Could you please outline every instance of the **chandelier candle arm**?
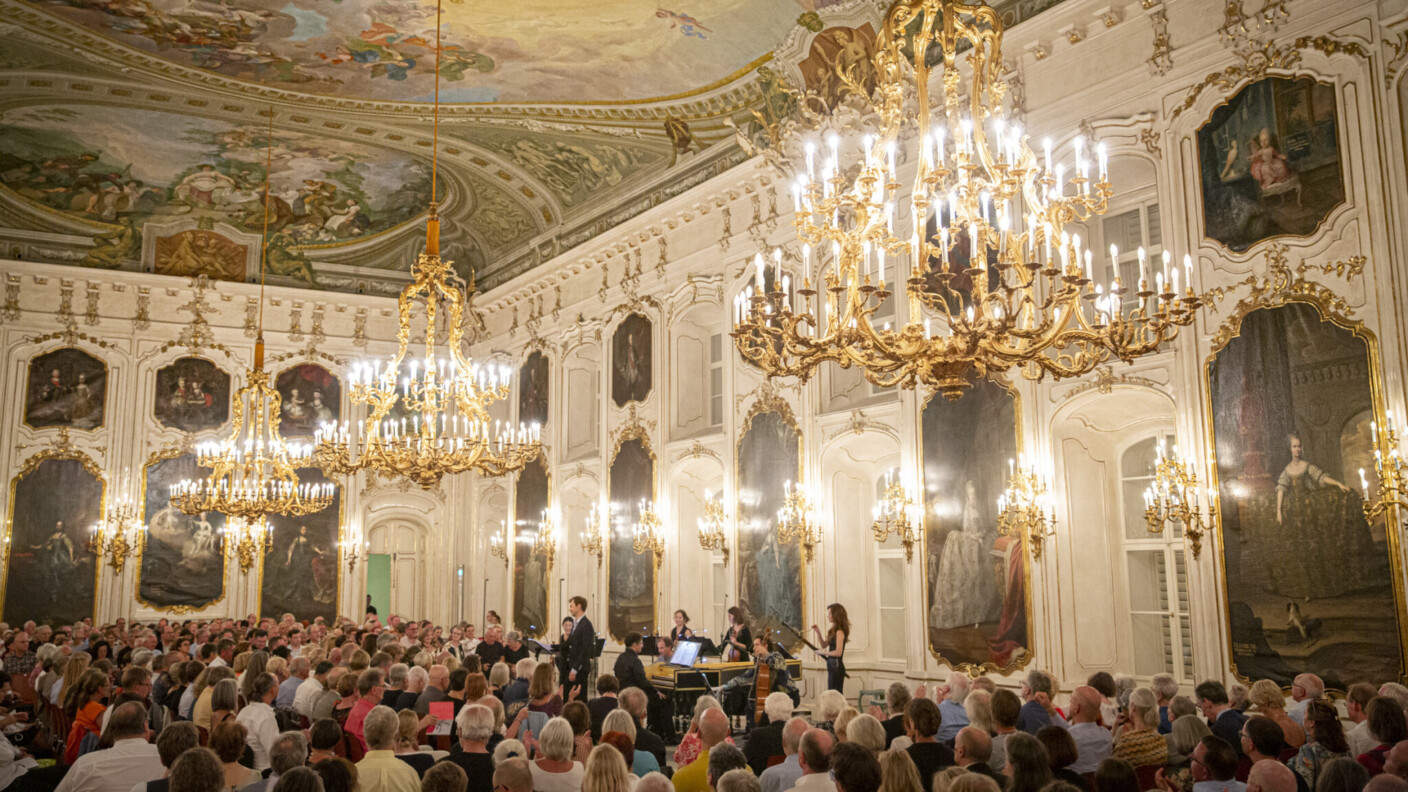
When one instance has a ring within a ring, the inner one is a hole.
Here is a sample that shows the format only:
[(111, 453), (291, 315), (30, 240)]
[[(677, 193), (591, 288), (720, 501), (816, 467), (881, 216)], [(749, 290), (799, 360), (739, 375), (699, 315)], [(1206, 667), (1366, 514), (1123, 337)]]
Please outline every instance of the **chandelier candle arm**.
[(1363, 501), (1363, 509), (1367, 521), (1373, 523), (1386, 516), (1390, 510), (1400, 510), (1396, 519), (1403, 521), (1401, 511), (1404, 506), (1408, 506), (1408, 471), (1399, 450), (1399, 439), (1392, 411), (1388, 410), (1385, 416), (1385, 423), (1381, 426), (1377, 422), (1371, 423), (1371, 434), (1374, 444), (1374, 468), (1376, 475), (1376, 486), (1372, 492), (1366, 472), (1362, 467), (1359, 471)]
[(698, 521), (699, 540), (702, 548), (708, 551), (721, 551), (726, 566), (728, 564), (730, 553), (727, 536), (728, 518), (721, 496), (716, 497), (706, 490), (704, 502), (704, 514)]
[(1212, 528), (1216, 518), (1216, 491), (1211, 487), (1199, 490), (1197, 474), (1191, 462), (1181, 457), (1175, 444), (1170, 455), (1161, 442), (1156, 450), (1155, 480), (1144, 492), (1146, 524), (1150, 533), (1162, 533), (1166, 525), (1172, 523), (1182, 525), (1195, 560), (1200, 557), (1202, 539)]
[(777, 537), (779, 542), (786, 543), (796, 542), (801, 546), (807, 563), (812, 563), (815, 549), (822, 541), (820, 522), (815, 513), (816, 508), (804, 485), (786, 481), (784, 487), (784, 503), (777, 515)]
[(658, 572), (662, 561), (665, 548), (663, 523), (658, 513), (654, 502), (642, 500), (639, 505), (639, 515), (637, 521), (632, 527), (633, 552), (638, 555), (649, 553), (653, 555), (655, 566)]
[(916, 500), (910, 496), (909, 492), (894, 470), (887, 471), (885, 478), (886, 484), (884, 492), (872, 511), (873, 515), (872, 530), (877, 543), (884, 544), (892, 533), (897, 536), (905, 550), (907, 564), (912, 561), (913, 549), (918, 540), (918, 531), (921, 524), (921, 517)]
[[(1177, 270), (1165, 265), (1151, 283), (1143, 266), (1138, 284), (1121, 284), (1116, 250), (1110, 262), (1116, 275), (1108, 284), (1096, 282), (1093, 255), (1065, 225), (1105, 213), (1111, 194), (1106, 149), (1076, 136), (1070, 163), (1054, 162), (1049, 140), (1038, 159), (1020, 125), (1006, 122), (1000, 51), (1003, 25), (993, 8), (944, 0), (901, 0), (887, 14), (875, 61), (878, 84), (872, 103), (879, 133), (843, 141), (826, 117), (814, 116), (826, 148), (819, 152), (816, 139), (800, 140), (806, 164), (792, 184), (796, 232), (802, 247), (800, 287), (778, 262), (768, 271), (759, 255), (753, 285), (736, 298), (734, 339), (741, 353), (770, 376), (808, 377), (824, 362), (858, 367), (875, 386), (925, 386), (956, 399), (974, 378), (1018, 368), (1029, 379), (1079, 376), (1112, 356), (1126, 361), (1154, 351), (1192, 321), (1199, 300), (1191, 288), (1191, 259), (1185, 259), (1189, 290), (1180, 293)], [(905, 317), (896, 328), (874, 326), (873, 315), (889, 297), (886, 264), (891, 261), (906, 293)], [(930, 43), (942, 51), (943, 104), (931, 115), (927, 109)], [(968, 46), (968, 106), (961, 106), (960, 73), (954, 62), (962, 44)], [(915, 169), (912, 183), (902, 192), (896, 152), (903, 146)]]
[(999, 517), (998, 524), (999, 533), (1004, 536), (1013, 536), (1030, 545), (1033, 558), (1039, 560), (1043, 554), (1044, 539), (1055, 537), (1055, 505), (1050, 493), (1049, 480), (1037, 468), (1033, 461), (1028, 461), (1022, 454), (1016, 461), (1009, 460), (1009, 484), (998, 500)]
[[(141, 506), (132, 498), (123, 495), (117, 502), (108, 504), (104, 518), (94, 523), (90, 528), (90, 537), (87, 543), (88, 551), (101, 559), (106, 556), (117, 575), (121, 573), (129, 556), (135, 561), (140, 559), (145, 546), (147, 527), (141, 521)], [(130, 475), (124, 474), (123, 482), (130, 480)]]
[(581, 548), (584, 553), (597, 556), (599, 570), (603, 564), (605, 538), (609, 529), (609, 504), (603, 501), (595, 506), (588, 515), (585, 523), (584, 530), (580, 532), (580, 538)]

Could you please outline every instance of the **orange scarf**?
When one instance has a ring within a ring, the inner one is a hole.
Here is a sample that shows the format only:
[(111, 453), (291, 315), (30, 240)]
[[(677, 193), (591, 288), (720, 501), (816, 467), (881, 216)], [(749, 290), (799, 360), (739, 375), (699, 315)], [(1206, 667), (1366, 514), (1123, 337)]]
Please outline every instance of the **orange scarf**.
[(75, 718), (68, 735), (63, 758), (64, 763), (70, 765), (74, 763), (79, 755), (80, 744), (85, 734), (90, 733), (98, 736), (101, 732), (101, 719), (106, 707), (99, 702), (90, 701), (79, 710)]

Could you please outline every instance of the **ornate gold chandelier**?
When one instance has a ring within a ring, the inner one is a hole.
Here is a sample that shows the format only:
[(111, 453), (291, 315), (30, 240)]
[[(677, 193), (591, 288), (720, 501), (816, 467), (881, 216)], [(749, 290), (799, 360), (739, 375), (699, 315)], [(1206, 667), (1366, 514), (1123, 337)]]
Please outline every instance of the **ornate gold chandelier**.
[(531, 545), (531, 552), (541, 559), (547, 572), (551, 572), (556, 557), (559, 540), (555, 516), (550, 510), (544, 510), (536, 531), (529, 540)]
[[(262, 333), (264, 270), (268, 241), (269, 200), (265, 200), (264, 231), (261, 247), (259, 314), (253, 365), (246, 373), (246, 381), (234, 397), (231, 431), (227, 439), (197, 445), (197, 464), (213, 471), (201, 479), (183, 479), (170, 488), (171, 503), (189, 516), (212, 511), (260, 525), (269, 514), (304, 515), (328, 508), (334, 497), (333, 484), (301, 484), (296, 468), (306, 466), (311, 458), (311, 445), (285, 442), (279, 432), (281, 397), (269, 383), (269, 375), (264, 369), (265, 348)], [(272, 147), (273, 107), (269, 111), (269, 141), (266, 147), (266, 199), (269, 194)]]
[(900, 478), (895, 476), (893, 471), (887, 471), (886, 476), (886, 486), (881, 498), (873, 508), (872, 530), (877, 543), (883, 544), (892, 533), (897, 536), (905, 550), (906, 562), (912, 561), (913, 548), (918, 540), (918, 528), (921, 523), (918, 504), (910, 495)]
[[(802, 246), (799, 279), (783, 273), (779, 259), (772, 279), (766, 278), (760, 254), (755, 284), (736, 299), (734, 337), (741, 354), (771, 376), (809, 377), (824, 361), (857, 368), (876, 386), (923, 384), (953, 400), (976, 378), (1019, 368), (1028, 379), (1078, 377), (1112, 355), (1126, 361), (1154, 351), (1191, 321), (1200, 302), (1188, 283), (1184, 293), (1167, 254), (1153, 274), (1141, 255), (1139, 281), (1096, 283), (1093, 254), (1065, 225), (1104, 213), (1111, 193), (1103, 144), (1094, 152), (1077, 136), (1072, 167), (1053, 163), (1049, 140), (1038, 160), (1020, 126), (1006, 122), (1001, 58), (1002, 21), (993, 8), (944, 0), (901, 0), (887, 14), (875, 59), (878, 133), (843, 142), (839, 118), (815, 112), (816, 96), (798, 103), (809, 130), (826, 131), (824, 159), (818, 170), (816, 141), (804, 143), (805, 166), (794, 184), (795, 227)], [(929, 107), (930, 59), (941, 50), (942, 106)], [(873, 317), (899, 280), (895, 329)], [(916, 167), (909, 191), (900, 192), (899, 147), (906, 146)], [(955, 58), (964, 47), (971, 80), (963, 93)], [(868, 96), (855, 75), (841, 75), (857, 99)], [(1191, 258), (1184, 257), (1185, 280), (1191, 280)]]
[[(316, 432), (316, 463), (329, 475), (347, 475), (366, 468), (406, 477), (429, 489), (445, 475), (470, 471), (495, 478), (521, 469), (541, 452), (539, 426), (506, 426), (489, 418), (489, 405), (510, 395), (511, 376), (507, 366), (478, 364), (465, 357), (463, 322), (467, 297), (448, 261), (440, 258), (436, 189), (438, 165), (439, 6), (437, 2), (436, 76), (431, 199), (429, 206), (426, 247), (412, 268), (413, 281), (402, 290), (399, 301), (398, 351), (388, 360), (358, 364), (351, 376), (350, 401), (368, 407), (365, 422), (328, 422)], [(411, 356), (413, 306), (421, 304), (424, 315), (423, 345), (419, 356)]]
[(722, 551), (725, 565), (727, 565), (730, 554), (726, 532), (727, 516), (721, 497), (713, 497), (711, 493), (705, 491), (704, 514), (698, 521), (699, 540), (702, 549), (709, 551)]
[(1180, 456), (1175, 445), (1171, 455), (1165, 453), (1161, 444), (1157, 450), (1157, 462), (1154, 482), (1144, 492), (1146, 525), (1149, 532), (1161, 534), (1168, 522), (1182, 525), (1195, 559), (1199, 558), (1202, 538), (1216, 520), (1215, 492), (1210, 486), (1206, 491), (1206, 520), (1201, 507), (1203, 498), (1198, 486), (1197, 474), (1191, 463)]
[(598, 504), (588, 513), (583, 530), (579, 533), (581, 549), (583, 553), (596, 556), (599, 569), (602, 565), (604, 556), (605, 537), (609, 529), (609, 504), (603, 501)]
[(1010, 473), (1008, 487), (998, 500), (999, 518), (999, 533), (1004, 536), (1015, 536), (1029, 544), (1033, 558), (1041, 559), (1044, 539), (1055, 536), (1055, 507), (1050, 495), (1048, 479), (1022, 456), (1014, 463), (1009, 461)]
[[(87, 550), (99, 558), (107, 556), (115, 572), (120, 574), (129, 556), (135, 561), (140, 558), (145, 543), (146, 527), (142, 522), (140, 507), (134, 499), (124, 496), (115, 503), (109, 505), (103, 518), (91, 526)], [(124, 476), (123, 485), (128, 483), (129, 476)]]
[(238, 561), (242, 574), (247, 574), (257, 561), (272, 550), (272, 531), (265, 516), (254, 519), (230, 519), (220, 533), (226, 556), (232, 561)]
[(809, 497), (804, 485), (787, 481), (785, 485), (783, 507), (777, 512), (777, 537), (780, 543), (799, 543), (804, 553), (805, 560), (808, 564), (813, 560), (814, 550), (821, 542), (821, 528), (815, 514), (815, 502)]
[(634, 553), (638, 555), (649, 553), (653, 556), (655, 566), (658, 571), (663, 558), (665, 543), (662, 521), (657, 513), (655, 504), (651, 501), (641, 501), (637, 521), (632, 527), (632, 545)]

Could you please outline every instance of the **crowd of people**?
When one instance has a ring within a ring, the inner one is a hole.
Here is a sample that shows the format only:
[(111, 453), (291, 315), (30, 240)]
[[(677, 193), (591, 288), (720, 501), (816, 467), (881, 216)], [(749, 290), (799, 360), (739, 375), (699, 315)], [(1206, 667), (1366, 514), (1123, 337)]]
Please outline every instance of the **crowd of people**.
[[(640, 663), (641, 636), (631, 636), (612, 670), (584, 686), (570, 663), (540, 661), (491, 614), (480, 638), (469, 623), (449, 628), (400, 619), (303, 623), (286, 613), (282, 618), (136, 623), (1, 626), (0, 789), (72, 792), (743, 792), (1368, 792), (1408, 792), (1408, 688), (1396, 683), (1351, 686), (1342, 716), (1314, 674), (1296, 676), (1289, 701), (1278, 684), (1266, 679), (1246, 687), (1205, 680), (1187, 697), (1170, 676), (1155, 676), (1146, 687), (1102, 671), (1061, 698), (1051, 674), (1028, 669), (1015, 689), (956, 671), (933, 690), (894, 682), (881, 703), (862, 709), (835, 690), (826, 690), (804, 711), (786, 690), (764, 696), (755, 724), (742, 730), (713, 696), (701, 696), (673, 751), (651, 722), (663, 693), (654, 689)], [(585, 600), (575, 597), (565, 638), (577, 627), (590, 632)]]

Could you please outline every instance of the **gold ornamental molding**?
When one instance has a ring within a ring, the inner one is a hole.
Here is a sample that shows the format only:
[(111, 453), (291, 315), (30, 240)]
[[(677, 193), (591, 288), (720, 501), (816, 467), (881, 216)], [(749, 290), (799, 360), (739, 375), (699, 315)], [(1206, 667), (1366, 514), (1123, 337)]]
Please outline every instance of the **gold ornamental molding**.
[(1200, 83), (1189, 89), (1182, 103), (1170, 113), (1170, 120), (1176, 120), (1181, 114), (1194, 106), (1203, 92), (1212, 86), (1227, 94), (1239, 84), (1265, 77), (1273, 70), (1290, 71), (1300, 63), (1304, 52), (1318, 52), (1328, 57), (1343, 53), (1368, 61), (1370, 52), (1358, 42), (1321, 35), (1297, 37), (1291, 45), (1279, 46), (1269, 40), (1259, 49), (1251, 49), (1241, 54), (1242, 62), (1211, 73)]
[(1221, 325), (1210, 340), (1212, 348), (1221, 349), (1236, 335), (1243, 318), (1254, 310), (1279, 306), (1288, 300), (1298, 300), (1314, 304), (1329, 314), (1351, 320), (1354, 316), (1354, 308), (1342, 297), (1327, 287), (1305, 277), (1310, 273), (1335, 276), (1347, 282), (1361, 275), (1368, 258), (1358, 255), (1345, 260), (1316, 264), (1304, 259), (1292, 269), (1286, 246), (1275, 244), (1264, 251), (1267, 275), (1260, 278), (1255, 273), (1234, 284), (1209, 290), (1204, 299), (1220, 301), (1226, 294), (1246, 286), (1249, 292), (1232, 307), (1228, 320)]

